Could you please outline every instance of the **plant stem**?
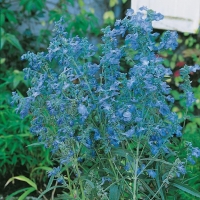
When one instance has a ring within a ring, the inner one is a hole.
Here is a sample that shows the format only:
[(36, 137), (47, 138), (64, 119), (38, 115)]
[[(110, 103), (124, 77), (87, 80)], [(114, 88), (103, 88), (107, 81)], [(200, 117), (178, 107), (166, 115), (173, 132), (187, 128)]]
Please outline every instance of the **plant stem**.
[(137, 193), (136, 195), (137, 191), (137, 173), (138, 169), (139, 157), (139, 153), (140, 139), (137, 144), (136, 161), (135, 159), (135, 172), (134, 176), (133, 191), (133, 200), (137, 200)]
[(67, 171), (68, 181), (70, 193), (71, 195), (72, 189), (71, 182), (68, 166), (66, 170)]
[[(54, 189), (52, 192), (51, 199), (52, 200), (54, 200), (55, 190), (56, 192), (56, 187)], [(56, 186), (57, 186), (58, 183), (57, 180), (55, 186)]]
[(117, 182), (118, 180), (118, 175), (117, 175), (114, 167), (112, 162), (111, 161), (111, 155), (110, 158), (108, 160), (113, 171), (115, 175)]
[[(77, 158), (75, 156), (74, 160), (75, 158), (75, 167), (77, 172), (78, 178), (78, 180), (80, 187), (82, 195), (82, 200), (86, 200), (86, 199), (83, 187), (82, 181), (80, 177), (80, 172), (78, 166)], [(75, 149), (73, 144), (73, 150), (75, 153)]]

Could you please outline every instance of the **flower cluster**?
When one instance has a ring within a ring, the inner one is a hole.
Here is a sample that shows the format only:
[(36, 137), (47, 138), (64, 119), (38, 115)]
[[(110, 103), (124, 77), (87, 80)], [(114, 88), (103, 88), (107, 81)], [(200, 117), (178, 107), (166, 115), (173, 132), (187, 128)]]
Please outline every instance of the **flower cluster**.
[[(55, 24), (55, 36), (50, 45), (47, 53), (34, 54), (29, 52), (21, 57), (29, 61), (29, 68), (24, 69), (25, 77), (31, 81), (32, 86), (27, 93), (28, 97), (21, 98), (16, 92), (13, 96), (14, 101), (18, 103), (18, 110), (23, 118), (30, 113), (32, 117), (31, 132), (37, 135), (40, 141), (44, 142), (46, 147), (51, 148), (52, 152), (59, 161), (61, 166), (65, 165), (73, 168), (75, 176), (81, 177), (80, 165), (89, 162), (93, 162), (103, 169), (104, 157), (108, 159), (112, 170), (118, 166), (117, 171), (124, 169), (128, 177), (135, 176), (134, 180), (143, 173), (154, 179), (157, 175), (154, 165), (148, 159), (138, 160), (147, 157), (155, 158), (172, 152), (167, 146), (172, 136), (180, 137), (182, 128), (176, 114), (170, 110), (174, 100), (170, 94), (170, 88), (165, 81), (165, 77), (172, 74), (171, 70), (162, 65), (162, 58), (156, 56), (158, 52), (169, 48), (175, 49), (177, 45), (177, 32), (167, 31), (161, 38), (160, 43), (156, 42), (159, 37), (159, 33), (152, 33), (152, 20), (162, 20), (163, 15), (143, 7), (135, 15), (133, 10), (129, 9), (124, 19), (116, 21), (114, 28), (108, 27), (102, 30), (104, 34), (102, 38), (103, 43), (101, 47), (102, 53), (97, 62), (93, 60), (97, 49), (86, 40), (78, 37), (68, 39), (61, 20)], [(187, 97), (187, 106), (191, 105), (194, 101), (191, 88), (188, 84), (182, 87)], [(106, 185), (114, 181), (109, 170), (105, 171), (98, 182), (104, 181)], [(194, 68), (185, 66), (181, 72), (184, 77), (192, 70), (199, 69), (198, 65)], [(185, 174), (185, 169), (182, 162), (176, 165), (179, 174)], [(56, 175), (60, 168), (55, 168), (49, 175)], [(124, 72), (120, 69), (128, 67), (128, 73)], [(193, 150), (193, 156), (196, 151), (199, 157), (199, 150)], [(134, 181), (130, 179), (131, 183), (126, 185), (131, 185)], [(124, 66), (120, 64), (125, 62)]]

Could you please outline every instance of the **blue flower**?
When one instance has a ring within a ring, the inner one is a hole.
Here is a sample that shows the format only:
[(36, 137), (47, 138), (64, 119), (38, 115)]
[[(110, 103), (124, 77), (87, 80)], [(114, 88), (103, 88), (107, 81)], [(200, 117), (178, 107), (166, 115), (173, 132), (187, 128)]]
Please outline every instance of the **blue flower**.
[(60, 160), (61, 165), (62, 164), (66, 164), (66, 165), (70, 162), (72, 157), (73, 157), (74, 153), (71, 149), (67, 154), (68, 155), (63, 156)]
[(144, 10), (147, 11), (149, 9), (145, 6), (143, 6), (138, 9), (142, 11)]
[(48, 171), (48, 177), (55, 176), (56, 176), (60, 173), (61, 169), (59, 165), (58, 167), (54, 167), (51, 171)]
[(61, 184), (64, 184), (65, 182), (64, 178), (62, 177), (64, 176), (61, 176), (57, 178), (57, 182)]
[(154, 20), (159, 21), (163, 19), (164, 17), (161, 13), (157, 13), (155, 14), (154, 15)]
[(81, 116), (87, 117), (88, 113), (87, 107), (83, 104), (79, 104), (78, 109), (79, 114), (83, 115)]
[(136, 50), (138, 47), (139, 46), (138, 42), (137, 38), (138, 40), (138, 33), (134, 33), (136, 34), (128, 34), (125, 39), (125, 41), (128, 45), (129, 43), (133, 49)]
[(157, 175), (156, 172), (150, 169), (147, 170), (149, 176), (154, 179), (155, 179)]
[(121, 20), (116, 20), (116, 21), (114, 25), (116, 26), (120, 26), (121, 24)]
[(189, 66), (190, 73), (191, 72), (197, 72), (195, 71), (200, 70), (200, 66), (196, 64), (193, 66)]
[(135, 132), (135, 128), (133, 126), (131, 129), (121, 134), (123, 135), (127, 137), (127, 138), (131, 138)]
[(124, 168), (127, 172), (128, 171), (130, 170), (130, 165), (131, 164), (127, 163)]
[(193, 147), (191, 151), (193, 153), (191, 153), (193, 157), (194, 155), (196, 158), (200, 157), (200, 149), (197, 147)]
[(142, 164), (140, 168), (139, 166), (137, 170), (137, 175), (141, 174), (145, 168), (147, 166), (144, 164)]
[(196, 163), (194, 159), (190, 156), (189, 157), (188, 155), (187, 160), (193, 165)]
[(111, 182), (111, 178), (107, 177), (102, 177), (102, 180), (101, 185), (102, 185), (106, 182)]
[(186, 94), (186, 99), (187, 97), (186, 102), (186, 106), (189, 107), (196, 101), (194, 100), (196, 100), (192, 91), (187, 91)]
[(186, 170), (183, 162), (181, 162), (175, 167), (177, 168), (177, 172), (182, 174), (186, 174)]
[(132, 9), (127, 9), (126, 16), (132, 16), (134, 12), (134, 10)]
[(95, 134), (94, 135), (94, 140), (97, 141), (101, 139), (101, 137), (99, 131), (96, 129), (94, 129)]
[(170, 112), (170, 110), (168, 106), (164, 104), (160, 104), (160, 108), (159, 111), (163, 116), (164, 114), (164, 116), (169, 114)]
[(127, 122), (130, 121), (131, 121), (132, 117), (132, 116), (131, 112), (127, 111), (123, 113), (123, 120)]
[(86, 147), (90, 149), (90, 147), (91, 149), (93, 144), (91, 139), (89, 138), (87, 138), (85, 144)]
[(177, 41), (178, 37), (177, 32), (173, 31), (167, 31), (163, 34), (162, 38), (162, 42), (160, 44), (159, 48), (162, 49), (169, 49), (171, 48), (172, 50), (176, 49), (177, 45), (178, 47), (178, 43)]

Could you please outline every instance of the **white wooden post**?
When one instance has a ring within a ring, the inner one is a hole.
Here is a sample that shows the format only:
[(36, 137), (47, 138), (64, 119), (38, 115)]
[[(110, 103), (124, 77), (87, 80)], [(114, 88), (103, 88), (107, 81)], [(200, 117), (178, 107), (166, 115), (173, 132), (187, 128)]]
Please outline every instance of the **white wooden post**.
[(153, 27), (155, 28), (169, 30), (176, 30), (181, 32), (196, 33), (197, 33), (198, 30), (200, 25), (200, 0), (131, 0), (131, 8), (136, 12), (139, 8), (143, 6), (147, 6), (147, 8), (151, 9), (164, 15), (165, 16), (163, 20), (157, 22), (153, 22)]

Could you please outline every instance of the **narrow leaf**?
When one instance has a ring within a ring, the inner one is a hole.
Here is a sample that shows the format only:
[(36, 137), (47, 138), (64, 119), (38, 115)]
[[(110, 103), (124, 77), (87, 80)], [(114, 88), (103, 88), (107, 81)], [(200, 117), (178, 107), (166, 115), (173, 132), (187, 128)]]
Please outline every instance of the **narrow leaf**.
[(4, 44), (6, 41), (5, 37), (3, 36), (1, 36), (0, 45), (0, 50), (3, 48)]
[(200, 192), (199, 192), (195, 190), (189, 186), (175, 181), (169, 183), (172, 183), (170, 184), (177, 188), (183, 191), (192, 195), (196, 197), (199, 197), (200, 199)]
[(156, 176), (157, 189), (159, 189), (160, 188), (159, 192), (162, 199), (163, 200), (165, 200), (165, 196), (163, 190), (163, 188), (161, 188), (160, 178), (160, 167), (158, 166), (160, 166), (158, 162), (156, 164), (156, 169), (158, 176)]
[(24, 176), (15, 176), (17, 177), (13, 177), (9, 179), (6, 183), (4, 187), (5, 187), (11, 182), (15, 179), (18, 180), (23, 181), (27, 183), (31, 186), (36, 190), (37, 190), (37, 186), (33, 181), (28, 178)]
[[(140, 181), (144, 187), (148, 190), (148, 191), (153, 197), (155, 194), (154, 190), (153, 192), (152, 190), (145, 182), (145, 180), (144, 182), (141, 178)], [(161, 199), (156, 195), (155, 198), (157, 199)]]
[(44, 145), (46, 143), (42, 142), (36, 142), (38, 143), (34, 143), (26, 146), (26, 147), (37, 146)]
[(0, 26), (2, 26), (4, 24), (5, 20), (5, 16), (1, 11), (0, 16)]
[(50, 176), (52, 177), (50, 178), (48, 184), (46, 188), (48, 190), (52, 185), (54, 178), (54, 176)]
[(18, 199), (19, 200), (24, 200), (28, 195), (34, 191), (35, 191), (35, 189), (31, 187), (28, 189), (27, 187), (28, 190), (23, 193)]
[(45, 191), (42, 192), (38, 198), (38, 200), (41, 199), (42, 196), (48, 192), (56, 188), (66, 188), (66, 186), (54, 186), (50, 188), (45, 190)]
[(140, 160), (149, 160), (155, 162), (160, 162), (168, 165), (173, 166), (173, 164), (169, 162), (165, 161), (161, 159), (151, 158), (145, 158)]
[(12, 197), (18, 194), (27, 190), (29, 188), (25, 188), (18, 190), (14, 192), (8, 196), (7, 195), (6, 200), (9, 200), (14, 199)]

